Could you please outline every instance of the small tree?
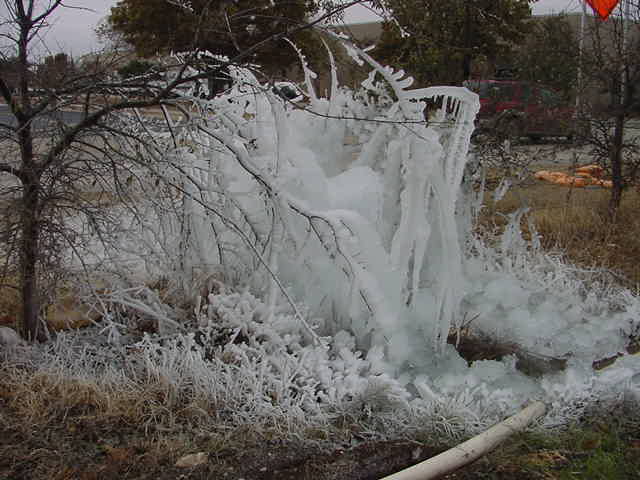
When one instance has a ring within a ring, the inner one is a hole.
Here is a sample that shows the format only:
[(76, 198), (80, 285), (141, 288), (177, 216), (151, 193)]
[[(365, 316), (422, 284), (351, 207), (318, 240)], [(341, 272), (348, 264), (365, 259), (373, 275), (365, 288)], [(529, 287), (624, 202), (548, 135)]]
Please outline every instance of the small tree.
[[(209, 74), (188, 68), (188, 61), (163, 82), (109, 81), (109, 73), (114, 66), (96, 63), (80, 72), (70, 69), (71, 61), (64, 53), (48, 57), (35, 76), (31, 69), (32, 44), (55, 11), (63, 7), (62, 0), (52, 0), (45, 4), (31, 0), (4, 0), (3, 28), (10, 43), (3, 52), (6, 59), (11, 59), (11, 68), (0, 69), (0, 93), (14, 118), (8, 122), (0, 124), (0, 138), (5, 154), (0, 164), (2, 206), (5, 220), (2, 231), (6, 259), (5, 274), (15, 263), (22, 303), (22, 327), (24, 336), (29, 339), (39, 338), (42, 333), (38, 321), (42, 281), (63, 256), (66, 249), (79, 247), (80, 233), (67, 220), (73, 216), (82, 216), (82, 223), (91, 225), (99, 238), (110, 218), (99, 202), (84, 194), (89, 184), (108, 185), (110, 189), (123, 192), (121, 176), (135, 159), (135, 138), (116, 117), (117, 113), (163, 104), (180, 85), (195, 81)], [(131, 91), (132, 87), (143, 88), (149, 95), (143, 100), (129, 99), (123, 92)], [(84, 115), (77, 114), (70, 120), (66, 108), (76, 104), (86, 105)], [(114, 102), (113, 93), (120, 93)]]
[(625, 19), (620, 15), (613, 15), (604, 22), (589, 16), (585, 32), (584, 48), (582, 59), (581, 109), (591, 122), (592, 128), (587, 140), (592, 145), (599, 160), (610, 171), (613, 183), (609, 205), (609, 217), (614, 219), (625, 190), (636, 182), (640, 165), (640, 146), (636, 135), (626, 135), (628, 122), (635, 113), (634, 91), (640, 79), (640, 2), (636, 0), (625, 0), (626, 9), (629, 16)]
[(579, 140), (593, 147), (596, 160), (610, 171), (613, 185), (608, 209), (610, 217), (614, 218), (625, 190), (636, 182), (640, 165), (639, 146), (636, 136), (625, 134), (627, 122), (637, 113), (637, 100), (634, 96), (636, 87), (640, 79), (640, 16), (638, 0), (629, 0), (623, 5), (628, 5), (628, 16), (624, 23), (621, 14), (614, 14), (604, 21), (592, 16), (586, 16), (583, 32), (580, 26), (573, 27), (566, 16), (549, 16), (537, 21), (531, 35), (515, 54), (512, 61), (518, 71), (520, 78), (550, 85), (563, 92), (567, 100), (576, 101), (577, 109), (576, 121), (583, 125), (575, 131), (581, 132)]

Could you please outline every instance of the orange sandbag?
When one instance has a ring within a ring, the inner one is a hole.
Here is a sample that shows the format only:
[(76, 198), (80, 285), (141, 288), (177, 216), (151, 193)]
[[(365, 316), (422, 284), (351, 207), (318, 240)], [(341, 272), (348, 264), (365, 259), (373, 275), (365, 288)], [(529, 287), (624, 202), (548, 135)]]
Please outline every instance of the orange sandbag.
[(583, 166), (576, 169), (576, 174), (582, 176), (582, 174), (586, 174), (596, 178), (600, 178), (604, 173), (604, 169), (598, 165), (593, 164), (589, 165)]
[(568, 177), (571, 186), (579, 188), (583, 188), (592, 183), (589, 179), (580, 177)]
[(604, 188), (612, 188), (613, 185), (611, 180), (597, 180), (593, 183), (596, 185), (598, 185)]
[(543, 171), (538, 173), (540, 174), (537, 178), (548, 181), (553, 183), (562, 182), (568, 175), (562, 172), (555, 172)]
[(595, 177), (590, 175), (585, 171), (577, 172), (576, 176), (571, 176), (563, 172), (550, 172), (545, 170), (539, 171), (534, 174), (535, 178), (559, 185), (578, 188), (584, 188), (591, 185), (598, 186), (605, 188), (611, 188), (612, 184), (610, 180), (600, 180), (597, 176), (601, 175), (602, 171), (601, 167), (594, 165), (590, 165), (589, 168), (594, 167), (598, 167), (591, 170), (598, 175)]
[(571, 177), (567, 174), (560, 172), (551, 172), (550, 177), (552, 182), (560, 184), (569, 184), (571, 181), (572, 177)]

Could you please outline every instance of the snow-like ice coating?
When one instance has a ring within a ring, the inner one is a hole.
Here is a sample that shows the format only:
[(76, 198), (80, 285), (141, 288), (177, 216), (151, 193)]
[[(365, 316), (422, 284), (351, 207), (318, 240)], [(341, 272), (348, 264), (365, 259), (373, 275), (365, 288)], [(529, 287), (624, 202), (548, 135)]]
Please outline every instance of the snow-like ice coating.
[[(470, 189), (462, 189), (474, 120), (480, 106), (476, 95), (461, 87), (411, 89), (412, 78), (382, 65), (347, 40), (340, 39), (352, 56), (371, 66), (372, 72), (358, 92), (338, 87), (335, 62), (330, 56), (333, 82), (329, 99), (314, 92), (313, 73), (302, 57), (306, 103), (294, 105), (282, 100), (266, 85), (261, 85), (248, 70), (230, 69), (235, 84), (228, 92), (209, 101), (191, 99), (201, 112), (173, 134), (179, 138), (156, 167), (156, 174), (182, 191), (171, 210), (154, 203), (130, 225), (129, 253), (138, 246), (150, 273), (167, 275), (197, 299), (196, 315), (203, 329), (218, 322), (249, 337), (260, 329), (262, 341), (244, 349), (232, 343), (225, 347), (244, 368), (260, 367), (299, 378), (305, 397), (294, 408), (309, 408), (313, 402), (336, 403), (373, 398), (418, 415), (437, 415), (452, 423), (456, 417), (471, 429), (516, 410), (529, 400), (540, 399), (553, 406), (546, 422), (555, 424), (578, 415), (591, 399), (637, 395), (640, 389), (640, 357), (625, 354), (628, 341), (640, 328), (640, 303), (634, 294), (601, 281), (524, 241), (519, 230), (521, 211), (491, 247), (474, 235), (471, 206), (478, 204)], [(496, 360), (465, 361), (446, 339), (459, 328), (510, 345), (536, 360), (554, 359), (564, 363), (563, 368), (524, 375), (516, 353)], [(204, 295), (194, 285), (195, 271), (199, 279), (214, 277), (228, 284), (248, 286), (253, 296)], [(592, 362), (620, 354), (620, 359), (604, 371), (594, 370)], [(229, 376), (222, 364), (215, 366), (220, 375)]]

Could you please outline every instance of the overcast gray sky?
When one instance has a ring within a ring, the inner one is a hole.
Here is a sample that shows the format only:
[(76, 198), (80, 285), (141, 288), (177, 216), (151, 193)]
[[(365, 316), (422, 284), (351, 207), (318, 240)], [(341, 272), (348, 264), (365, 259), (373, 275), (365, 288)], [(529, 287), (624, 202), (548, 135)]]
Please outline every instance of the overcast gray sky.
[[(51, 29), (47, 34), (45, 41), (53, 52), (62, 51), (77, 56), (98, 48), (97, 41), (95, 37), (94, 30), (99, 21), (107, 15), (110, 7), (116, 4), (118, 0), (69, 0), (68, 4), (78, 7), (83, 7), (87, 10), (72, 9), (68, 8), (60, 10)], [(563, 11), (572, 11), (580, 9), (582, 0), (540, 0), (533, 5), (533, 14), (550, 13), (557, 13)], [(346, 14), (346, 22), (357, 22), (370, 21), (376, 19), (371, 13), (361, 6), (351, 8)]]

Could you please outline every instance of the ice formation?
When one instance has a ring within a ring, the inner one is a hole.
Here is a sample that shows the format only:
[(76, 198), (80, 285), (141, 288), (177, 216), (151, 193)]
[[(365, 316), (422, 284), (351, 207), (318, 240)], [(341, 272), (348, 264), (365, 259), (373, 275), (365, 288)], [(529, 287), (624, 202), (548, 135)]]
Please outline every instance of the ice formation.
[[(639, 334), (640, 302), (630, 292), (601, 283), (521, 239), (517, 214), (495, 246), (489, 246), (473, 235), (470, 209), (473, 199), (461, 189), (478, 102), (477, 96), (464, 88), (447, 87), (411, 89), (412, 78), (377, 63), (368, 53), (340, 38), (352, 57), (371, 66), (372, 72), (358, 93), (338, 87), (333, 58), (331, 95), (324, 99), (314, 90), (313, 73), (302, 57), (306, 103), (297, 106), (282, 100), (268, 85), (261, 85), (247, 69), (229, 69), (234, 81), (231, 90), (211, 100), (191, 99), (201, 113), (157, 141), (167, 143), (166, 153), (156, 164), (154, 175), (180, 194), (168, 197), (170, 206), (154, 201), (126, 227), (133, 236), (126, 249), (144, 256), (148, 274), (167, 275), (198, 303), (195, 313), (202, 328), (226, 328), (248, 339), (246, 349), (231, 342), (226, 346), (243, 369), (260, 364), (266, 381), (279, 375), (297, 388), (294, 410), (370, 396), (418, 415), (433, 415), (477, 426), (511, 412), (534, 397), (554, 405), (548, 422), (559, 422), (579, 413), (592, 397), (637, 395), (640, 385), (640, 359), (625, 352), (629, 339)], [(446, 339), (461, 328), (505, 344), (514, 344), (532, 361), (561, 361), (562, 368), (525, 375), (517, 365), (524, 360), (515, 353), (496, 360), (466, 361)], [(248, 297), (204, 295), (194, 279), (214, 278), (230, 285), (244, 285), (254, 293)], [(172, 331), (174, 319), (160, 307), (147, 311)], [(607, 371), (593, 370), (594, 360), (621, 355)], [(283, 400), (291, 384), (260, 386)], [(110, 302), (135, 305), (130, 295), (119, 301), (116, 294)]]

